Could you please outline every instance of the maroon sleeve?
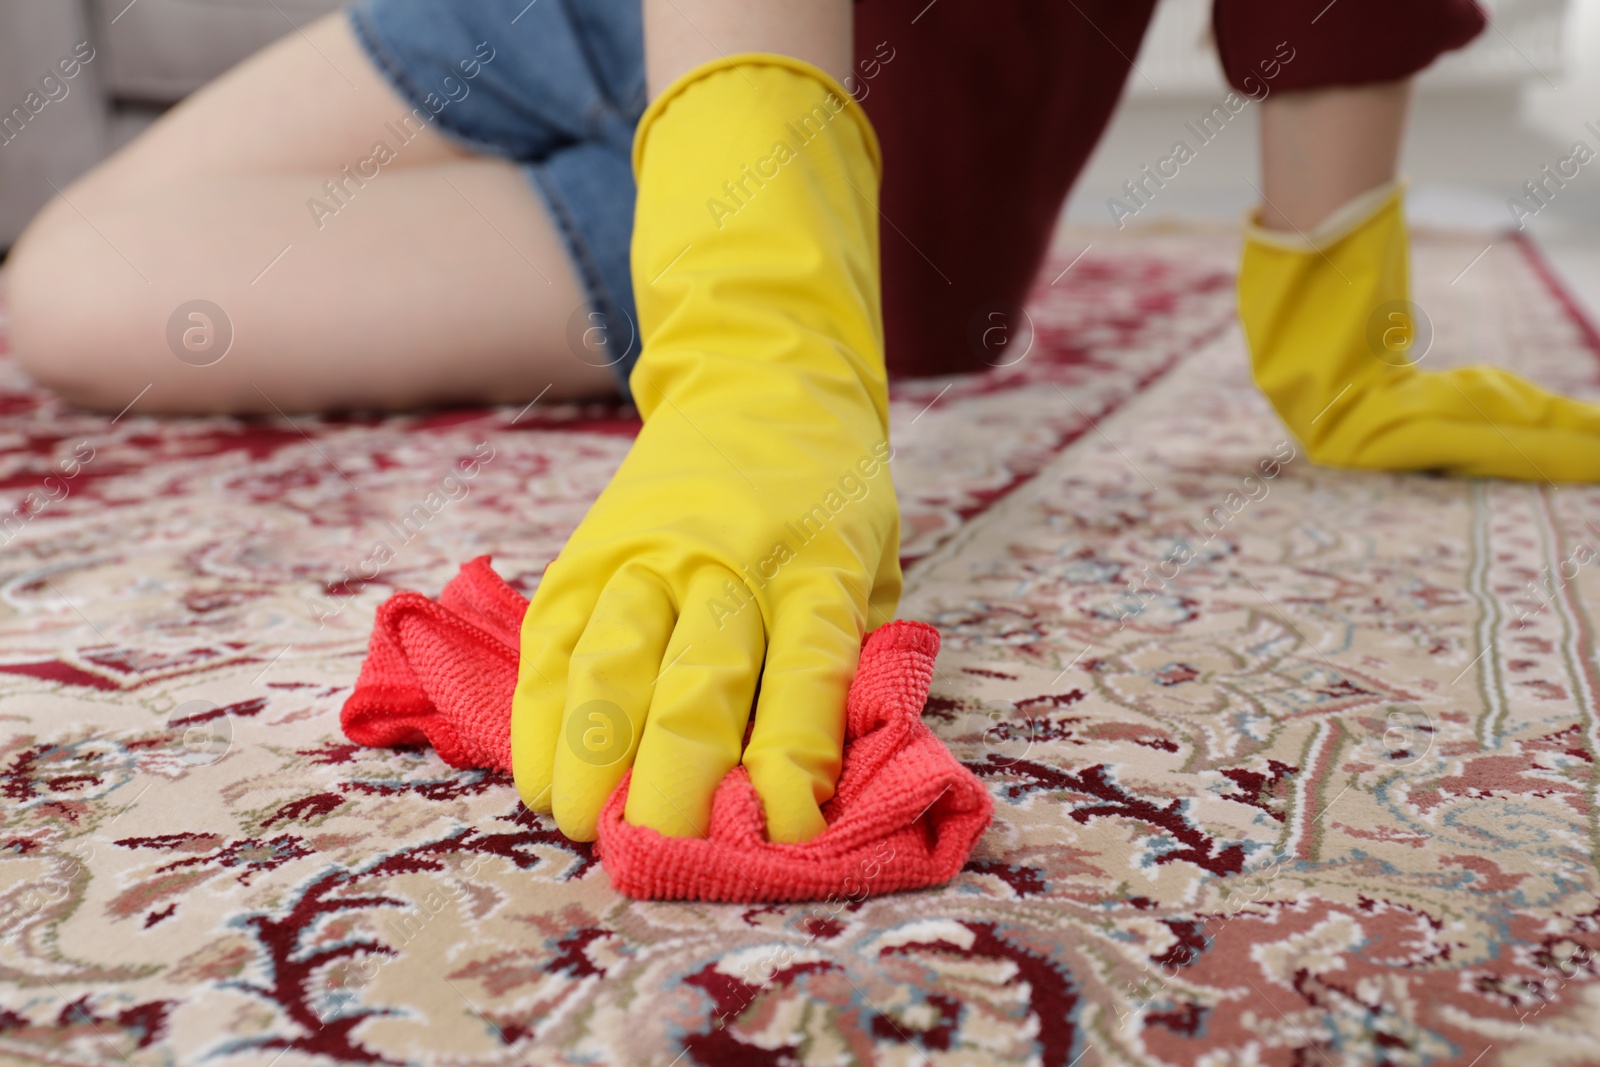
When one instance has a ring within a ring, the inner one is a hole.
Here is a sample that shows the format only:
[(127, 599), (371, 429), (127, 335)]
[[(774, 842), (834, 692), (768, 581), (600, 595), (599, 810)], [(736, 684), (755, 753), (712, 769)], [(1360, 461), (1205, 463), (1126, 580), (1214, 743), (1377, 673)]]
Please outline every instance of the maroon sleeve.
[(1396, 81), (1424, 69), (1439, 55), (1469, 43), (1486, 25), (1486, 17), (1473, 0), (1214, 0), (1213, 26), (1226, 78), (1235, 89), (1256, 97), (1269, 92)]

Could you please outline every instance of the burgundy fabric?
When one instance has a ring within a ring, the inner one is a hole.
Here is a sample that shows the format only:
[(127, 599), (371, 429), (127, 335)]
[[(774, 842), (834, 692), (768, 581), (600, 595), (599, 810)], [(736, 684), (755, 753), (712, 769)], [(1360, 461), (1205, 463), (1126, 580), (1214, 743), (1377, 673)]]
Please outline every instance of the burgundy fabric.
[[(979, 370), (1014, 359), (1001, 340), (1020, 337), (1020, 309), (1046, 253), (1057, 213), (1111, 117), (1152, 14), (1154, 0), (1013, 0), (1000, 4), (967, 0), (858, 0), (855, 19), (858, 64), (847, 86), (861, 99), (878, 132), (885, 159), (881, 230), (887, 358), (891, 377), (920, 377)], [(1426, 67), (1438, 54), (1469, 42), (1486, 24), (1473, 0), (1418, 0), (1380, 5), (1374, 0), (1215, 0), (1214, 23), (1227, 75), (1244, 92), (1286, 41), (1295, 58), (1275, 68), (1272, 92), (1399, 79)]]
[[(966, 0), (861, 0), (855, 10), (857, 73), (849, 84), (875, 125), (885, 155), (881, 232), (887, 359), (891, 376), (927, 376), (975, 370), (1008, 358), (1002, 346), (977, 344), (998, 309), (1014, 332), (1016, 315), (1043, 260), (1060, 206), (1109, 119), (1153, 9), (1154, 0), (1017, 0), (1003, 3)], [(893, 57), (864, 77), (879, 50)]]
[(1214, 0), (1213, 24), (1225, 75), (1236, 90), (1260, 95), (1261, 62), (1272, 63), (1281, 44), (1293, 50), (1293, 61), (1274, 68), (1279, 72), (1269, 83), (1273, 92), (1395, 81), (1419, 72), (1444, 52), (1462, 47), (1476, 37), (1487, 23), (1475, 0), (1307, 0)]

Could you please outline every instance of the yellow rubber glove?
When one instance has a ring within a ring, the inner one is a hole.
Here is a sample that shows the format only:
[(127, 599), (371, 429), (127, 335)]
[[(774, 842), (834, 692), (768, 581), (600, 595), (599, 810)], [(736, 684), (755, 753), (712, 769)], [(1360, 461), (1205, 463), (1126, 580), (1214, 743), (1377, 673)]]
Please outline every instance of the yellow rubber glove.
[(865, 631), (891, 620), (900, 594), (899, 515), (889, 472), (876, 210), (880, 165), (876, 138), (862, 110), (832, 78), (809, 64), (777, 55), (746, 54), (707, 64), (681, 77), (647, 109), (635, 137), (634, 166), (640, 184), (631, 264), (645, 348), (629, 382), (645, 424), (624, 463), (542, 579), (525, 617), (511, 731), (515, 784), (530, 809), (552, 812), (564, 834), (593, 840), (601, 807), (630, 764), (635, 769), (624, 817), (672, 836), (704, 836), (716, 784), (736, 765), (760, 679), (753, 734), (741, 758), (764, 805), (771, 840), (804, 841), (826, 828), (818, 807), (834, 792), (841, 759), (845, 701)]
[(1315, 462), (1331, 466), (1399, 470), (1438, 470), (1457, 475), (1576, 482), (1600, 481), (1600, 407), (1558, 396), (1496, 367), (1474, 366), (1435, 372), (1417, 370), (1428, 338), (1418, 338), (1419, 319), (1409, 301), (1408, 251), (1400, 185), (1387, 185), (1355, 199), (1306, 237), (1248, 225), (1239, 279), (1239, 310), (1251, 351), (1254, 379)]

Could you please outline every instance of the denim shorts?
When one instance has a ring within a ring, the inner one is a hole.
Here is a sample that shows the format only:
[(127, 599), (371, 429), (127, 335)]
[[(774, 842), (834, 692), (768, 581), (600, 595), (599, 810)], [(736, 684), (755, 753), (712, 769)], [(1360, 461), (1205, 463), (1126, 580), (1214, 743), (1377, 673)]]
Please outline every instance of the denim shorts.
[(623, 396), (640, 348), (629, 261), (636, 191), (630, 157), (633, 134), (647, 102), (640, 0), (354, 0), (346, 9), (352, 28), (373, 62), (405, 100), (449, 138), (471, 150), (519, 163), (541, 196), (562, 237), (590, 307), (576, 310), (568, 330), (569, 343), (580, 359), (611, 368)]

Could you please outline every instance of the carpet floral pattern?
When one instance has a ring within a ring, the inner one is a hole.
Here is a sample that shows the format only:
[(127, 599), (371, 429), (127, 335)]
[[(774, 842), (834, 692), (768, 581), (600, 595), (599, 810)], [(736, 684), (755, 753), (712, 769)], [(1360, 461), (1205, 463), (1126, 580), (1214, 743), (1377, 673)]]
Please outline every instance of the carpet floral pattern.
[[(905, 517), (906, 616), (936, 624), (945, 642), (925, 719), (994, 794), (997, 817), (964, 871), (942, 890), (789, 907), (635, 903), (614, 893), (591, 851), (520, 808), (509, 778), (450, 769), (430, 752), (358, 749), (337, 729), (376, 604), (401, 587), (435, 593), (461, 562), (484, 553), (526, 594), (627, 449), (634, 427), (624, 411), (543, 405), (386, 418), (160, 420), (131, 407), (115, 420), (68, 411), (0, 363), (0, 901), (0, 1062), (91, 1065), (950, 1064), (1282, 1065), (1600, 1063), (1600, 911), (1594, 769), (1600, 741), (1593, 605), (1600, 604), (1600, 490), (1332, 471), (1311, 466), (1251, 386), (1232, 312), (1232, 238), (1179, 232), (1105, 242), (1059, 277), (1075, 248), (1043, 275), (1016, 346), (985, 375), (896, 387), (893, 470)], [(1437, 330), (1430, 363), (1497, 361), (1571, 393), (1600, 397), (1600, 346), (1528, 247), (1504, 238), (1454, 283), (1483, 241), (1440, 234), (1417, 241), (1417, 296)]]

